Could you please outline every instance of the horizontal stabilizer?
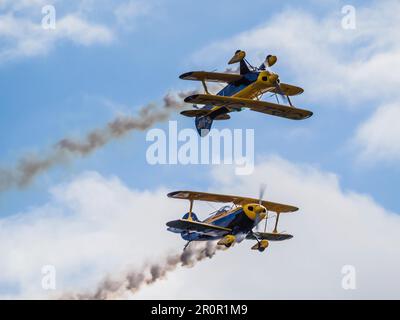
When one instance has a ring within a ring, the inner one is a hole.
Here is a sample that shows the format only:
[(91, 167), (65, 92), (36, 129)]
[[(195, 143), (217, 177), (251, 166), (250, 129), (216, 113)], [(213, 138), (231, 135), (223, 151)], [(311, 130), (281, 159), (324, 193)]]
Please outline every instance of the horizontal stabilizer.
[(212, 110), (200, 109), (196, 109), (192, 110), (186, 110), (179, 113), (187, 117), (198, 117), (207, 115), (212, 112), (210, 111)]

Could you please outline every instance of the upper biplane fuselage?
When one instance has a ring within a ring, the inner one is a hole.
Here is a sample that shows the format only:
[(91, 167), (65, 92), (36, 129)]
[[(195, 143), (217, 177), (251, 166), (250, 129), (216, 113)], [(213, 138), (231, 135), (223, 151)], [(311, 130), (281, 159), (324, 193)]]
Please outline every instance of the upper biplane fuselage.
[[(210, 130), (214, 120), (225, 120), (230, 119), (229, 113), (233, 111), (240, 111), (245, 108), (261, 113), (293, 120), (300, 120), (308, 118), (313, 114), (311, 111), (298, 108), (291, 103), (289, 96), (294, 96), (302, 93), (303, 89), (293, 85), (280, 82), (278, 75), (266, 69), (266, 65), (270, 66), (275, 63), (277, 58), (274, 56), (268, 56), (265, 62), (258, 69), (251, 66), (244, 60), (245, 52), (238, 50), (229, 63), (233, 63), (240, 62), (240, 73), (224, 73), (200, 71), (194, 71), (185, 73), (180, 76), (181, 79), (190, 80), (201, 81), (205, 90), (205, 94), (196, 94), (186, 97), (183, 101), (194, 104), (195, 109), (182, 111), (181, 114), (188, 117), (195, 117), (196, 128), (201, 136), (206, 135)], [(207, 87), (206, 82), (225, 82), (227, 85), (216, 94), (210, 94)], [(261, 100), (262, 94), (270, 92), (277, 97), (277, 103)], [(289, 103), (290, 105), (280, 104), (277, 94)], [(200, 104), (204, 105), (201, 109), (196, 106)]]
[[(263, 94), (269, 91), (273, 88), (277, 78), (277, 75), (269, 72), (270, 71), (250, 71), (245, 74), (239, 79), (228, 84), (216, 94), (217, 96), (244, 98), (247, 99), (255, 99), (259, 97)], [(207, 104), (202, 109), (217, 110), (223, 107), (223, 105), (219, 106), (218, 105)], [(233, 106), (225, 108), (225, 113), (232, 111), (241, 111), (243, 108)], [(181, 75), (183, 79), (193, 72), (189, 72)], [(208, 90), (205, 86), (206, 92), (208, 92)]]
[[(256, 72), (258, 71), (251, 71), (245, 74), (244, 74), (242, 78), (226, 85), (223, 89), (218, 92), (217, 95), (222, 96), (231, 96), (240, 98), (253, 99), (257, 98), (266, 92), (273, 87), (277, 77), (276, 75), (266, 71)], [(227, 108), (233, 111), (241, 111), (243, 108)], [(216, 109), (220, 108), (220, 106), (216, 106), (208, 105), (208, 107)]]

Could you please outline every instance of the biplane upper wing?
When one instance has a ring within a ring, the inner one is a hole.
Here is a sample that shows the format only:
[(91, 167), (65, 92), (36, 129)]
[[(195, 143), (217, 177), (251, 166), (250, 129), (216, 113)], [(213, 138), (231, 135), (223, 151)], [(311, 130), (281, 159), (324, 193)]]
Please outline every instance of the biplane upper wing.
[[(168, 194), (168, 197), (178, 199), (195, 200), (213, 202), (221, 202), (226, 203), (231, 202), (237, 205), (243, 205), (249, 203), (258, 203), (259, 199), (245, 197), (226, 195), (207, 193), (203, 192), (185, 191), (176, 191)], [(284, 204), (267, 201), (262, 201), (261, 204), (269, 211), (284, 213), (293, 212), (298, 210), (298, 208), (293, 206)]]
[(280, 241), (291, 239), (293, 236), (289, 234), (281, 233), (277, 233), (259, 232), (255, 232), (253, 233), (249, 233), (246, 237), (246, 239), (255, 240), (256, 240), (256, 237), (259, 240)]
[(256, 100), (234, 97), (226, 96), (222, 96), (207, 94), (196, 94), (187, 97), (184, 101), (188, 103), (201, 104), (211, 104), (215, 106), (236, 107), (245, 107), (255, 111), (271, 115), (290, 119), (295, 120), (300, 120), (308, 118), (313, 114), (311, 111), (269, 102), (265, 101)]
[[(304, 91), (302, 88), (292, 85), (284, 83), (279, 83), (279, 86), (281, 90), (285, 95), (289, 96), (293, 96), (298, 95), (304, 92)], [(269, 91), (275, 93), (281, 93), (277, 91), (276, 88), (274, 88)]]
[(214, 233), (216, 232), (220, 234), (224, 234), (228, 233), (232, 231), (232, 229), (214, 225), (206, 223), (190, 220), (184, 219), (178, 219), (180, 220), (169, 221), (166, 225), (171, 228), (174, 228), (187, 231), (194, 231), (207, 234), (208, 233)]
[(200, 71), (191, 71), (193, 72), (188, 72), (183, 74), (179, 76), (180, 79), (189, 80), (203, 81), (212, 82), (223, 82), (230, 83), (238, 80), (242, 78), (242, 75), (237, 74), (225, 73), (212, 72)]

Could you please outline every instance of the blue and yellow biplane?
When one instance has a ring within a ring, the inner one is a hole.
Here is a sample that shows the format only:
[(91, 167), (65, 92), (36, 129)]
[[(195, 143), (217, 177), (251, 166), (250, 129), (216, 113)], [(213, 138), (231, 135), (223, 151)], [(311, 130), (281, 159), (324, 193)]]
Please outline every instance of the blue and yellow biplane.
[[(182, 111), (181, 114), (188, 117), (195, 117), (195, 122), (196, 128), (201, 136), (207, 135), (211, 127), (214, 120), (226, 120), (230, 119), (229, 112), (241, 111), (245, 108), (258, 112), (294, 120), (299, 120), (311, 117), (313, 113), (310, 111), (294, 107), (289, 97), (300, 94), (304, 91), (302, 88), (289, 84), (281, 83), (278, 75), (267, 69), (276, 63), (277, 57), (269, 54), (259, 68), (251, 66), (249, 62), (245, 59), (245, 51), (237, 50), (235, 54), (227, 64), (240, 63), (240, 74), (199, 71), (188, 72), (181, 75), (180, 79), (201, 81), (205, 90), (205, 94), (197, 94), (186, 97), (184, 101), (188, 103), (192, 103), (195, 109)], [(209, 93), (206, 82), (221, 82), (228, 84), (215, 95)], [(276, 97), (277, 103), (260, 100), (264, 93), (270, 93)], [(288, 105), (280, 104), (278, 96), (287, 101)], [(202, 108), (198, 108), (197, 104), (204, 105)]]
[[(181, 219), (170, 221), (166, 224), (168, 228), (167, 230), (175, 233), (179, 233), (184, 240), (188, 241), (184, 248), (192, 241), (202, 241), (219, 240), (217, 245), (223, 245), (229, 248), (235, 243), (240, 243), (245, 239), (256, 240), (257, 242), (251, 249), (263, 252), (268, 246), (270, 241), (280, 241), (290, 239), (294, 236), (284, 233), (279, 233), (277, 230), (279, 218), (281, 213), (288, 213), (297, 211), (299, 208), (289, 205), (271, 202), (262, 200), (263, 191), (261, 189), (259, 199), (245, 197), (198, 192), (188, 191), (177, 191), (169, 193), (168, 197), (172, 198), (189, 200), (190, 204), (189, 211)], [(207, 219), (200, 221), (193, 211), (193, 204), (195, 200), (200, 201), (224, 203), (232, 203), (231, 206), (225, 205), (215, 212), (211, 213)], [(276, 213), (275, 218), (275, 225), (272, 232), (267, 232), (267, 223), (270, 211)], [(263, 232), (258, 231), (259, 223), (265, 219), (265, 224)]]

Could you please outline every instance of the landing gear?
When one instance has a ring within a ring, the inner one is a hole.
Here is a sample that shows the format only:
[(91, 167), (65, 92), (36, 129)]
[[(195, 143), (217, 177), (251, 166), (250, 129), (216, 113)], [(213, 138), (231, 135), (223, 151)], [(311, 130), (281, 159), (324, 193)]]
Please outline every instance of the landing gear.
[(219, 245), (223, 245), (227, 248), (231, 247), (234, 243), (236, 239), (237, 238), (233, 235), (227, 235), (225, 236), (219, 240), (217, 244)]
[(263, 252), (269, 245), (269, 244), (268, 240), (260, 240), (262, 241), (258, 241), (258, 243), (254, 245), (251, 249), (254, 250), (258, 250), (259, 252)]
[(257, 242), (251, 249), (254, 250), (258, 250), (259, 252), (263, 252), (269, 245), (269, 244), (268, 240), (262, 239), (264, 240), (259, 240), (255, 234), (253, 232), (252, 234)]

